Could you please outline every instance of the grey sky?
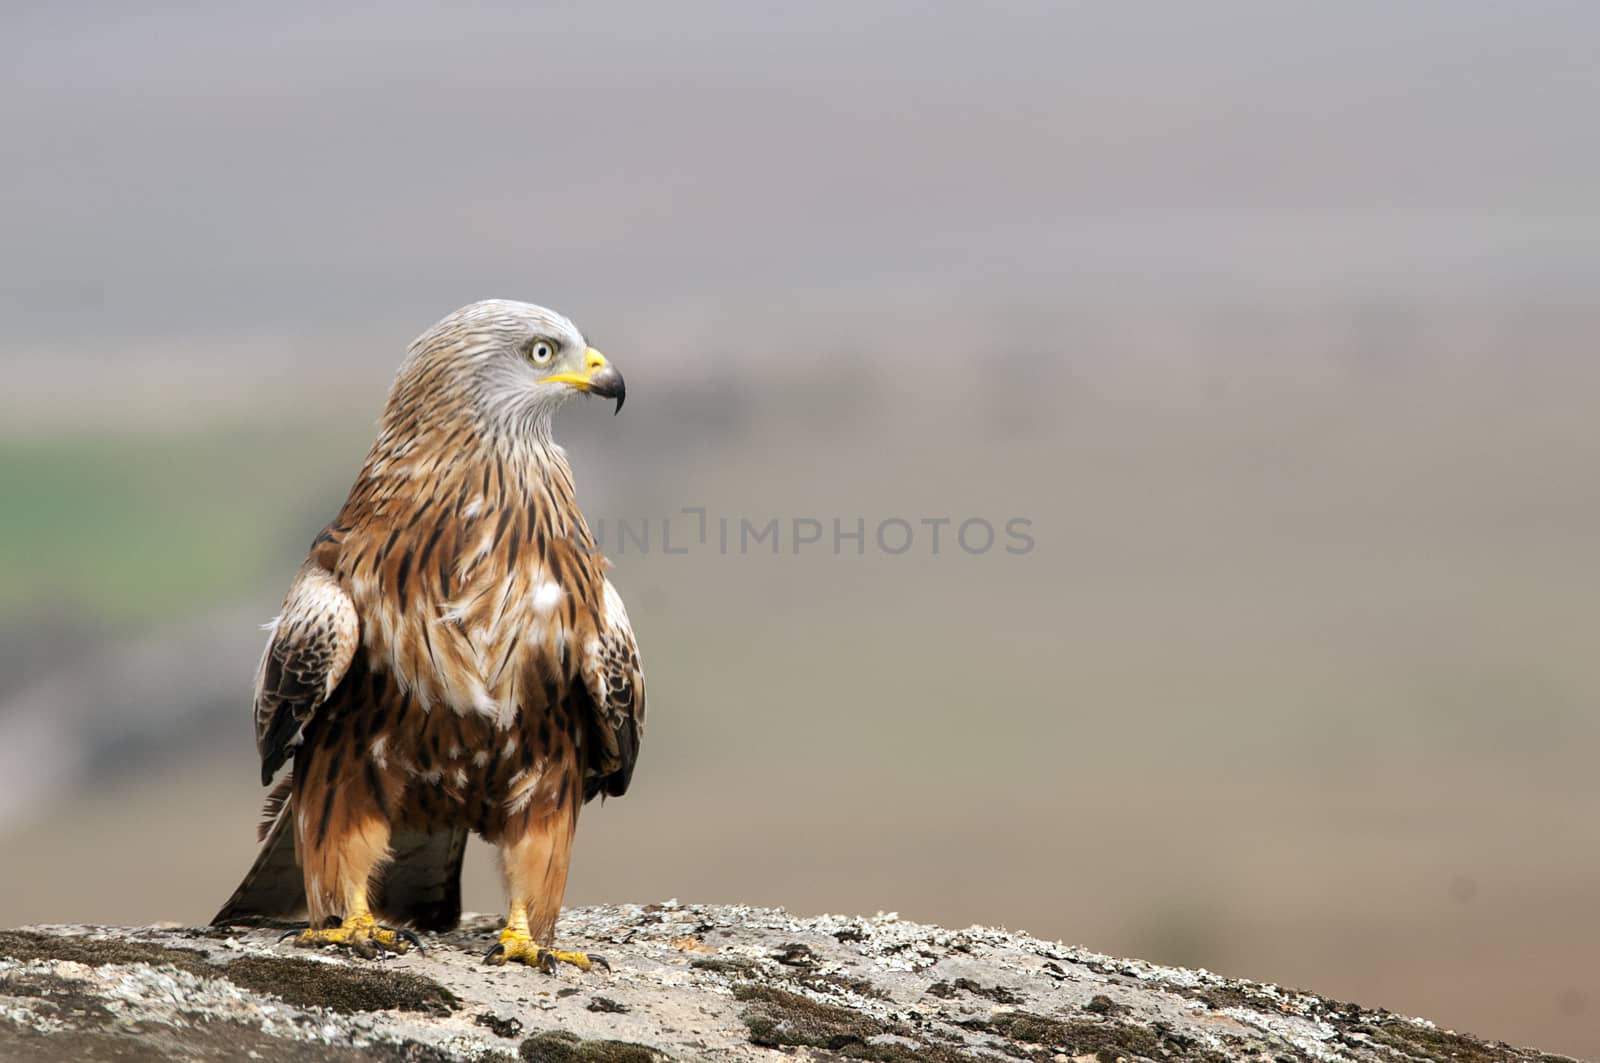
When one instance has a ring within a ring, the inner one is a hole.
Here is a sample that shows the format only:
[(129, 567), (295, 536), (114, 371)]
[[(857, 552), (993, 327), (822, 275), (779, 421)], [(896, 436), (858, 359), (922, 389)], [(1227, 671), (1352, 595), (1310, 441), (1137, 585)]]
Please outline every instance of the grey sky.
[(1518, 4), (1442, 2), (1392, 4), (1012, 5), (469, 4), (303, 5), (8, 5), (0, 16), (0, 116), (9, 160), (0, 175), (0, 306), (17, 351), (103, 351), (108, 337), (227, 346), (229, 335), (360, 329), (375, 315), (401, 315), (416, 328), (466, 299), (499, 293), (543, 299), (576, 313), (815, 319), (819, 308), (903, 307), (936, 314), (954, 306), (1251, 299), (1398, 294), (1403, 298), (1580, 299), (1600, 272), (1599, 8), (1582, 2)]

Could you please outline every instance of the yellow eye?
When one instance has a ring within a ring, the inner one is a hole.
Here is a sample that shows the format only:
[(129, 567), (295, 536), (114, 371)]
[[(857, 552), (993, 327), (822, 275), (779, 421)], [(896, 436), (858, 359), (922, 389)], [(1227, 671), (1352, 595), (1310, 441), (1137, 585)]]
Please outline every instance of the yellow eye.
[(530, 349), (530, 358), (537, 365), (543, 365), (549, 363), (555, 355), (555, 348), (549, 341), (539, 340), (533, 343)]

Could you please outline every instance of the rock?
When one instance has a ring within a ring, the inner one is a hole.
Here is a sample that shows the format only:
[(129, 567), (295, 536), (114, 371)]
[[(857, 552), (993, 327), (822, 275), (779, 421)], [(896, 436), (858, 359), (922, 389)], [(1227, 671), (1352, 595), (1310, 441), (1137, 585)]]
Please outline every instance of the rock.
[(105, 1060), (560, 1061), (623, 1063), (669, 1060), (828, 1059), (950, 1063), (984, 1060), (1321, 1061), (1349, 1060), (1559, 1063), (1559, 1058), (1446, 1031), (1429, 1023), (1270, 985), (1109, 957), (988, 927), (950, 930), (902, 921), (894, 916), (796, 918), (776, 909), (668, 904), (570, 909), (559, 926), (559, 943), (605, 956), (610, 971), (484, 966), (480, 959), (499, 927), (495, 919), (473, 915), (454, 933), (421, 936), (427, 951), (366, 961), (334, 950), (302, 951), (277, 940), (283, 929), (217, 930), (211, 928), (55, 926), (0, 932), (0, 1058), (89, 1063)]

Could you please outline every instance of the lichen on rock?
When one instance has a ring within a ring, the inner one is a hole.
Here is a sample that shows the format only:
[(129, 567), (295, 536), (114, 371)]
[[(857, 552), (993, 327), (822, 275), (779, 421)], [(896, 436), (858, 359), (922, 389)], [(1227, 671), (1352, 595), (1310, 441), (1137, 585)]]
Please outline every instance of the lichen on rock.
[(993, 928), (946, 929), (903, 921), (894, 916), (798, 918), (774, 909), (668, 904), (570, 909), (557, 932), (563, 944), (605, 954), (610, 972), (489, 967), (479, 961), (498, 924), (475, 916), (451, 933), (422, 935), (425, 950), (376, 960), (293, 949), (272, 929), (40, 927), (0, 932), (0, 1059), (89, 1061), (118, 1059), (460, 1061), (646, 1063), (669, 1060), (854, 1059), (889, 1063), (1030, 1060), (1293, 1063), (1380, 1060), (1386, 1063), (1559, 1063), (1560, 1058), (1440, 1029), (1433, 1024), (1264, 984), (1110, 957)]

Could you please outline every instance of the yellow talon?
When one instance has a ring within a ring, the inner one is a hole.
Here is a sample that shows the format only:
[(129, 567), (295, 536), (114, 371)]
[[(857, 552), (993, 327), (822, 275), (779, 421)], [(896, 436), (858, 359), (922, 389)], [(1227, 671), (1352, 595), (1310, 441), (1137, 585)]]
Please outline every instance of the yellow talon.
[[(566, 963), (574, 966), (583, 971), (588, 971), (593, 967), (596, 961), (585, 953), (577, 951), (544, 950), (544, 957), (556, 963)], [(597, 961), (604, 965), (603, 959)]]
[(569, 964), (587, 972), (597, 965), (609, 970), (609, 965), (601, 956), (591, 956), (583, 952), (547, 949), (537, 945), (525, 934), (519, 933), (508, 927), (501, 933), (498, 941), (484, 957), (483, 963), (495, 965), (504, 965), (510, 961), (538, 967), (553, 975), (559, 963)]
[(382, 926), (369, 914), (363, 913), (347, 918), (335, 927), (309, 928), (299, 933), (295, 942), (296, 946), (309, 948), (330, 944), (348, 948), (365, 958), (372, 958), (382, 951), (404, 953), (415, 945), (420, 947), (420, 942), (413, 933), (407, 930), (397, 930)]

